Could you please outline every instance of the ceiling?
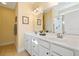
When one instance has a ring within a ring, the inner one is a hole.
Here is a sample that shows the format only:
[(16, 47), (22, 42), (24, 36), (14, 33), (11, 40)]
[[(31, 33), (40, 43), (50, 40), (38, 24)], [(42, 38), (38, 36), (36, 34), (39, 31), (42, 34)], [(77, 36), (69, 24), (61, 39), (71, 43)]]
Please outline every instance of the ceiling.
[(55, 3), (45, 2), (37, 2), (33, 3), (33, 9), (39, 8), (44, 9), (46, 9), (47, 8), (55, 5)]
[(60, 2), (56, 7), (55, 5), (55, 9), (60, 10), (62, 10), (73, 6), (79, 4), (78, 2)]
[[(44, 10), (49, 7), (53, 6), (55, 2), (54, 3), (46, 2), (29, 2), (31, 3), (28, 2), (26, 3), (32, 5), (32, 10), (36, 10), (34, 9), (39, 8), (42, 10)], [(0, 2), (0, 6), (7, 7), (5, 8), (15, 9), (16, 5), (16, 2), (7, 2), (6, 1), (7, 5), (5, 5)]]
[(16, 3), (17, 2), (5, 2), (8, 4), (5, 5), (0, 2), (0, 6), (7, 7), (5, 8), (15, 9)]

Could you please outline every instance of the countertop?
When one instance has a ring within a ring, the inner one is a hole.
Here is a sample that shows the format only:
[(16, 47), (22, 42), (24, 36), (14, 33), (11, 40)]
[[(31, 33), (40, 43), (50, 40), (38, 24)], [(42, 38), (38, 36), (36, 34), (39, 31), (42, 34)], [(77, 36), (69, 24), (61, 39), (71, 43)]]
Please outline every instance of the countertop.
[(68, 35), (64, 34), (63, 37), (64, 38), (57, 38), (56, 34), (52, 33), (47, 33), (46, 36), (42, 36), (38, 34), (40, 33), (37, 34), (33, 33), (24, 33), (28, 35), (29, 35), (40, 38), (40, 39), (45, 40), (52, 43), (58, 44), (71, 49), (78, 50), (79, 52), (79, 36), (77, 35)]

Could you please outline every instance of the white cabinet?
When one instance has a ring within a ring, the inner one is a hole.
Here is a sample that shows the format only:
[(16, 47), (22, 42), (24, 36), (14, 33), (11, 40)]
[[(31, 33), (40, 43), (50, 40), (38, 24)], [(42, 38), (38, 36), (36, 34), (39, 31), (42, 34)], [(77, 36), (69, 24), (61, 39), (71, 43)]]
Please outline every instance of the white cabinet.
[(32, 55), (38, 54), (37, 55), (39, 54), (38, 47), (39, 47), (38, 42), (38, 37), (37, 39), (36, 37), (32, 39), (32, 52), (33, 54)]
[(74, 53), (75, 56), (79, 56), (79, 51), (77, 50), (75, 50)]
[(48, 41), (45, 41), (41, 39), (39, 39), (39, 56), (49, 56), (50, 55), (49, 52), (49, 45), (50, 45)]
[[(73, 56), (73, 51), (67, 48), (59, 46), (60, 45), (51, 44), (50, 51), (53, 51), (57, 53), (58, 55), (65, 56)], [(50, 52), (50, 53), (51, 53), (52, 52)]]
[(38, 54), (34, 52), (32, 52), (32, 56), (38, 56)]
[(34, 37), (32, 40), (32, 55), (35, 56), (39, 55), (40, 56), (48, 56), (49, 54), (49, 43), (38, 38)]
[(41, 39), (39, 39), (39, 45), (41, 45), (49, 49), (49, 45), (50, 45), (48, 41), (45, 41)]
[(52, 41), (52, 44), (49, 40), (49, 42), (45, 40), (44, 40), (41, 38), (36, 37), (29, 35), (24, 35), (24, 38), (25, 50), (27, 50), (30, 55), (35, 56), (79, 56), (79, 51), (76, 51), (73, 49), (60, 45), (54, 42), (54, 44)]
[(62, 56), (53, 51), (51, 51), (50, 54), (50, 56)]
[(28, 50), (28, 40), (24, 40), (24, 46), (25, 50), (29, 51)]
[(31, 55), (32, 53), (32, 39), (29, 39), (28, 42), (28, 51)]
[(45, 48), (44, 47), (39, 45), (39, 56), (49, 56), (49, 49)]
[(31, 56), (32, 53), (32, 39), (33, 37), (29, 35), (25, 35), (24, 40), (25, 50), (27, 50)]
[(28, 50), (28, 42), (27, 35), (24, 34), (24, 46), (25, 50), (29, 51)]

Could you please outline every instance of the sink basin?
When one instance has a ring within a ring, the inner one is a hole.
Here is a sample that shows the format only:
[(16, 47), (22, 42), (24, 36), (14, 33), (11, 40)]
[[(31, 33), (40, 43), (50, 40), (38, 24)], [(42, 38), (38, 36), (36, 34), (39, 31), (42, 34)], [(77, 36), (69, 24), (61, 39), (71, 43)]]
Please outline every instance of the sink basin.
[(38, 35), (45, 36), (47, 35), (45, 33), (41, 33)]

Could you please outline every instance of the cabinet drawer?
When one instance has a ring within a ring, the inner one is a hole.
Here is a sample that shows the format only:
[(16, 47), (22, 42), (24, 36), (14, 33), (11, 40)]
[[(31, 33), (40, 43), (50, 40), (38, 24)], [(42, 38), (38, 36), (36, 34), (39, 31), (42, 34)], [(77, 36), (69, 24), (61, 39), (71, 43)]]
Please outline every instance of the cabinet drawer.
[(49, 56), (49, 49), (47, 49), (39, 45), (39, 56)]
[(73, 56), (73, 51), (69, 49), (59, 46), (60, 45), (51, 44), (51, 46), (50, 50), (53, 51), (57, 52), (59, 55), (66, 56)]
[(32, 41), (32, 50), (36, 52), (36, 53), (40, 53), (38, 51), (38, 39), (37, 38), (33, 38)]
[(28, 40), (25, 40), (24, 42), (24, 46), (25, 50), (29, 51), (28, 50)]
[(38, 50), (38, 45), (37, 45), (34, 43), (32, 43), (32, 47), (33, 51), (36, 51), (34, 52), (39, 53)]
[(32, 56), (38, 56), (38, 54), (34, 52), (31, 53), (33, 53)]
[(74, 50), (75, 56), (79, 56), (79, 51), (75, 51)]
[(61, 56), (53, 52), (50, 52), (50, 56)]
[(39, 44), (49, 49), (49, 42), (41, 40), (40, 38), (39, 40)]

